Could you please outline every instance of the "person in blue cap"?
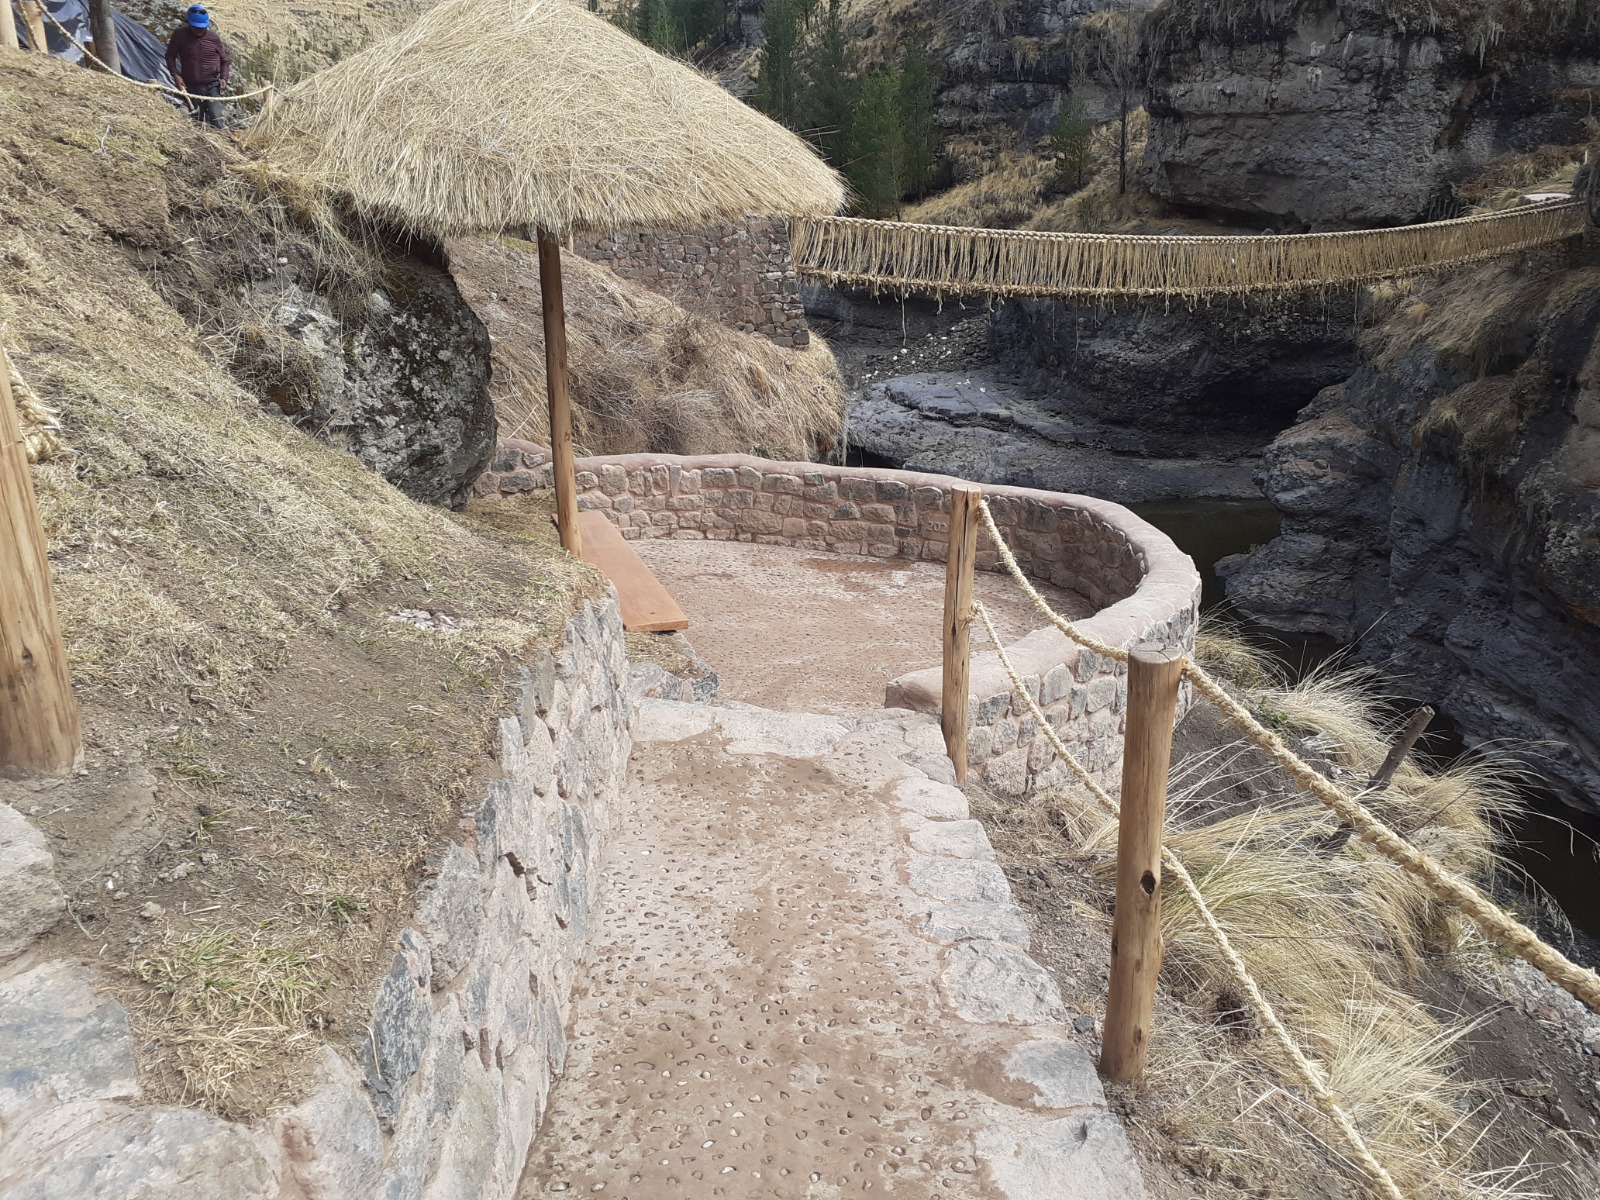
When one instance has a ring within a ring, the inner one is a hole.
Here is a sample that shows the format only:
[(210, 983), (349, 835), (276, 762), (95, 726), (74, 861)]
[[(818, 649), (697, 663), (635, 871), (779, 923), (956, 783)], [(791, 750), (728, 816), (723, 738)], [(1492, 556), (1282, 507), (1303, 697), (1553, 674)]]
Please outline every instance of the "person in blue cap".
[[(166, 48), (166, 65), (180, 88), (192, 96), (220, 98), (228, 84), (231, 62), (226, 46), (213, 27), (207, 10), (202, 4), (194, 4), (186, 11), (184, 24), (173, 33)], [(212, 98), (194, 101), (192, 113), (196, 120), (218, 129), (224, 128), (220, 103)]]

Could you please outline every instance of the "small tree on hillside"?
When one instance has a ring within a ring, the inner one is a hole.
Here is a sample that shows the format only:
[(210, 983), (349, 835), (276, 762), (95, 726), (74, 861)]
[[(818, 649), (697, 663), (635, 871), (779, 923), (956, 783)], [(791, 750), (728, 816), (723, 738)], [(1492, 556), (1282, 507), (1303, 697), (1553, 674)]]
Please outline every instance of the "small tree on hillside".
[(1082, 102), (1073, 97), (1064, 105), (1054, 119), (1051, 129), (1051, 148), (1059, 186), (1068, 191), (1078, 191), (1085, 185), (1090, 164), (1094, 124), (1087, 117)]
[(855, 110), (860, 96), (856, 57), (850, 46), (843, 22), (841, 0), (828, 0), (806, 48), (804, 71), (807, 79), (801, 126), (828, 161), (837, 165), (847, 156)]
[(815, 0), (767, 0), (764, 9), (765, 42), (755, 104), (763, 112), (791, 128), (800, 125), (803, 81), (801, 70), (806, 24)]
[(860, 99), (852, 126), (849, 161), (844, 170), (859, 198), (863, 215), (882, 217), (896, 214), (905, 191), (901, 172), (900, 83), (897, 71), (871, 74), (863, 81)]
[(1148, 83), (1148, 59), (1144, 51), (1144, 36), (1148, 14), (1134, 10), (1131, 0), (1119, 0), (1118, 6), (1092, 15), (1080, 27), (1074, 48), (1074, 57), (1078, 70), (1102, 79), (1112, 90), (1118, 101), (1119, 195), (1127, 191), (1130, 115), (1142, 99)]
[(934, 83), (924, 52), (914, 43), (906, 53), (899, 71), (898, 105), (899, 111), (902, 194), (924, 192), (933, 182), (939, 143), (933, 117), (933, 99)]

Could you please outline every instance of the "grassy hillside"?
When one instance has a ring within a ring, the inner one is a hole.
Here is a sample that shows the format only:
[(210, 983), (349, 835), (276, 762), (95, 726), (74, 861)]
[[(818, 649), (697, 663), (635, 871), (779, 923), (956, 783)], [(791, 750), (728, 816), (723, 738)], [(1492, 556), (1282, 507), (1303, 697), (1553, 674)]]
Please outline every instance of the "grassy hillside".
[(166, 297), (204, 307), (227, 289), (215, 262), (250, 251), (271, 265), (284, 238), (302, 237), (291, 214), (241, 176), (235, 152), (144, 92), (56, 61), (13, 55), (0, 70), (0, 338), (36, 392), (61, 411), (67, 452), (34, 469), (87, 740), (84, 767), (66, 791), (6, 791), (54, 838), (74, 920), (61, 926), (58, 951), (93, 957), (112, 976), (144, 1035), (146, 1082), (153, 1096), (201, 1101), (230, 1114), (257, 1111), (293, 1086), (296, 1055), (325, 1038), (354, 1040), (428, 851), (495, 769), (487, 741), (490, 713), (506, 710), (509, 657), (555, 637), (579, 598), (598, 592), (598, 577), (556, 551), (548, 522), (534, 507), (451, 514), (414, 503), (365, 468), (274, 417), (225, 368), (233, 349), (221, 333), (202, 338)]

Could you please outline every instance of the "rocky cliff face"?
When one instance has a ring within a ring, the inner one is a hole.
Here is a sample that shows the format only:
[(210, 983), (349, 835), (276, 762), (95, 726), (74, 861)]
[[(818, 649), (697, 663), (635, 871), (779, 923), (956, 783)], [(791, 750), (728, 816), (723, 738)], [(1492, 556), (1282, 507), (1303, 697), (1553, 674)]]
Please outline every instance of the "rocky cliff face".
[(1594, 27), (1575, 21), (1521, 40), (1509, 33), (1492, 47), (1475, 46), (1468, 31), (1449, 25), (1397, 21), (1393, 5), (1371, 0), (1287, 0), (1255, 6), (1228, 0), (1171, 0), (1159, 25), (1145, 167), (1149, 184), (1159, 197), (1279, 228), (1405, 223), (1430, 215), (1447, 215), (1451, 184), (1476, 174), (1493, 158), (1542, 145), (1584, 142), (1583, 120), (1589, 113), (1587, 90), (1600, 86), (1600, 50)]
[(1160, 0), (918, 0), (891, 8), (871, 0), (853, 0), (848, 9), (856, 31), (873, 57), (888, 58), (912, 43), (923, 47), (936, 80), (935, 117), (945, 134), (1001, 138), (1011, 131), (1031, 139), (1045, 137), (1069, 87), (1095, 120), (1108, 120), (1117, 113), (1113, 97), (1092, 76), (1074, 78), (1069, 34), (1081, 19), (1104, 9), (1126, 7), (1141, 13), (1154, 8)]
[(1600, 488), (1600, 251), (1585, 251), (1484, 268), (1407, 299), (1366, 345), (1366, 362), (1348, 381), (1325, 391), (1268, 450), (1259, 480), (1284, 517), (1283, 536), (1249, 557), (1224, 561), (1230, 595), (1243, 613), (1275, 627), (1359, 640), (1361, 657), (1382, 665), (1390, 688), (1437, 704), (1477, 742), (1501, 738), (1534, 743), (1539, 767), (1578, 800), (1600, 810)]

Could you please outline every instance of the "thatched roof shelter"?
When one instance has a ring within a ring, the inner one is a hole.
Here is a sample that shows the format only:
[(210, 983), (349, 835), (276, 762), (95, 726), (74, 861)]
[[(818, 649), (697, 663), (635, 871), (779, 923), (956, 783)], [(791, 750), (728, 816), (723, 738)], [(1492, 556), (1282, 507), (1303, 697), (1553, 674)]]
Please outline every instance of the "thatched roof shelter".
[(284, 94), (252, 131), (251, 141), (281, 165), (348, 196), (362, 211), (435, 236), (530, 225), (553, 231), (698, 225), (754, 214), (793, 215), (836, 212), (845, 198), (843, 184), (802, 139), (747, 106), (692, 69), (659, 55), (572, 0), (447, 0), (401, 32), (310, 78)]

